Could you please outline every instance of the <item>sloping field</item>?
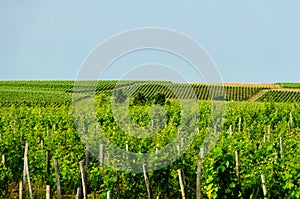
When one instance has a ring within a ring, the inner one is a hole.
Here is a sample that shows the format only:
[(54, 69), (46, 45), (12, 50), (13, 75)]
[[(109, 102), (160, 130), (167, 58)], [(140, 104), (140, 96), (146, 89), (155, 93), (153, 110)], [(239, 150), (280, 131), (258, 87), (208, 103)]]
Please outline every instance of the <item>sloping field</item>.
[(140, 92), (148, 98), (152, 98), (158, 93), (162, 93), (168, 98), (175, 98), (188, 99), (197, 97), (200, 100), (207, 100), (244, 101), (262, 101), (266, 102), (270, 101), (275, 102), (299, 102), (300, 89), (295, 87), (300, 84), (295, 83), (269, 84), (245, 83), (208, 83), (210, 84), (193, 82), (194, 83), (183, 83), (167, 81), (138, 81), (128, 80), (124, 81), (110, 80), (104, 80), (100, 81), (82, 81), (78, 82), (70, 81), (0, 81), (0, 94), (1, 92), (0, 104), (26, 104), (29, 106), (34, 106), (39, 105), (44, 106), (51, 105), (72, 104), (72, 93), (77, 92), (81, 93), (90, 92), (105, 93), (105, 95), (112, 95), (115, 89), (121, 90), (129, 97), (134, 97)]
[(270, 89), (272, 85), (258, 84), (243, 84), (243, 86), (236, 84), (224, 84), (226, 85), (218, 84), (192, 83), (183, 83), (161, 82), (143, 82), (130, 85), (128, 87), (122, 88), (124, 92), (129, 96), (136, 96), (139, 92), (143, 93), (147, 97), (153, 97), (157, 93), (161, 93), (165, 94), (167, 98), (179, 98), (188, 99), (196, 97), (200, 100), (208, 100), (212, 99), (216, 100), (235, 101), (247, 101), (253, 96), (260, 92), (261, 90)]
[[(84, 194), (84, 198), (162, 198), (183, 198), (186, 192), (189, 199), (200, 195), (204, 198), (300, 198), (299, 170), (300, 142), (300, 103), (227, 102), (225, 111), (219, 102), (201, 101), (197, 104), (194, 100), (183, 100), (182, 104), (174, 100), (167, 100), (163, 97), (151, 99), (156, 93), (163, 93), (170, 98), (191, 98), (193, 92), (199, 99), (230, 100), (243, 100), (263, 93), (272, 96), (263, 101), (282, 100), (293, 101), (296, 92), (256, 85), (252, 86), (209, 84), (211, 85), (148, 81), (120, 82), (107, 80), (99, 82), (85, 81), (75, 85), (73, 81), (40, 81), (0, 82), (0, 198), (45, 198), (46, 187), (51, 187), (50, 198), (79, 198)], [(135, 96), (142, 92), (148, 101), (138, 97), (130, 99), (116, 91), (125, 101), (117, 100), (113, 104), (110, 97), (116, 87), (128, 95)], [(77, 108), (71, 107), (73, 90), (78, 97)], [(262, 184), (267, 186), (267, 195), (263, 193)], [(100, 95), (90, 99), (90, 95), (95, 93)], [(286, 93), (289, 97), (283, 97), (281, 93)], [(278, 94), (278, 99), (271, 98)], [(227, 93), (225, 99), (221, 96)], [(116, 109), (115, 104), (121, 105)]]
[(299, 91), (277, 90), (273, 90), (266, 92), (255, 101), (264, 102), (300, 102), (300, 89)]

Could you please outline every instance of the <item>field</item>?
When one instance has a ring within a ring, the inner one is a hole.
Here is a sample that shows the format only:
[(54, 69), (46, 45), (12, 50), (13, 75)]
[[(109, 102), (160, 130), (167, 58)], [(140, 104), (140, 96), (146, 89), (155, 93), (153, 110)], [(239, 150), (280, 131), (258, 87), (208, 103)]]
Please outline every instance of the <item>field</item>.
[(278, 102), (299, 102), (300, 100), (300, 92), (296, 90), (273, 90), (275, 91), (270, 91), (263, 94), (257, 101)]
[[(106, 80), (100, 82), (88, 81), (80, 82), (74, 85), (74, 81), (0, 81), (0, 154), (2, 158), (0, 169), (0, 198), (18, 198), (21, 192), (24, 198), (45, 198), (46, 185), (50, 185), (52, 198), (56, 198), (61, 194), (63, 198), (74, 198), (81, 188), (81, 196), (86, 195), (91, 198), (122, 198), (201, 198), (223, 198), (300, 198), (300, 111), (300, 92), (287, 90), (275, 85), (243, 85), (239, 84), (211, 85), (196, 83), (189, 84), (155, 81), (126, 81), (122, 82)], [(145, 157), (138, 155), (146, 153), (157, 154), (158, 161), (146, 161)], [(96, 122), (90, 118), (92, 114), (82, 115), (89, 112), (89, 103), (95, 111)], [(160, 153), (169, 143), (174, 143), (167, 153)], [(113, 150), (113, 146), (134, 154), (120, 153)], [(83, 108), (79, 114), (75, 114), (77, 105)], [(147, 166), (151, 171), (143, 173), (143, 165)], [(140, 138), (134, 134), (141, 127)], [(129, 117), (122, 112), (127, 106)], [(149, 168), (162, 168), (153, 171)], [(154, 136), (145, 136), (150, 132)], [(212, 135), (208, 140), (206, 134)], [(217, 143), (211, 140), (216, 137)], [(139, 172), (128, 172), (131, 169)], [(54, 168), (57, 160), (58, 168)], [(218, 117), (212, 114), (212, 110)]]
[(285, 82), (287, 83), (277, 83), (276, 85), (280, 86), (278, 87), (287, 88), (295, 88), (299, 89), (300, 87), (300, 83), (291, 83)]

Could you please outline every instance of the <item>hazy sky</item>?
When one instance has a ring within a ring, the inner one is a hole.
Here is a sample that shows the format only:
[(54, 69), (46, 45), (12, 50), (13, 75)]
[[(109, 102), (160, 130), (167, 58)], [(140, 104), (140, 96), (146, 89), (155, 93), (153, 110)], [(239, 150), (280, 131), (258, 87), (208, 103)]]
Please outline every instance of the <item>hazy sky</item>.
[[(118, 1), (80, 1), (81, 3), (73, 1), (33, 1), (29, 0), (23, 1), (10, 1), (0, 0), (0, 79), (75, 79), (81, 65), (89, 54), (97, 45), (113, 35), (135, 28), (148, 27), (161, 27), (175, 30), (185, 34), (201, 44), (215, 63), (222, 77), (225, 82), (277, 82), (281, 81), (300, 82), (300, 1), (296, 0), (290, 1), (262, 0), (242, 1), (235, 0), (221, 1), (212, 0), (208, 1), (167, 1), (142, 1), (138, 0)], [(126, 63), (133, 66), (139, 64), (153, 62), (167, 64), (185, 70), (186, 66), (170, 56), (148, 52), (144, 55), (128, 58)], [(114, 78), (114, 71), (126, 64), (121, 62), (105, 76), (109, 78)], [(191, 81), (202, 81), (196, 78)], [(146, 57), (152, 57), (151, 61)]]

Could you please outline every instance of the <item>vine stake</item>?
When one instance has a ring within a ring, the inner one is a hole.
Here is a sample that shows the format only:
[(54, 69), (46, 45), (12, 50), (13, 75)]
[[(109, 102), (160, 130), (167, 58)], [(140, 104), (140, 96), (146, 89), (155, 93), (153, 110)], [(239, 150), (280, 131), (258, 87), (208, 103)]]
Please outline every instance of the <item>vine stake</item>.
[(55, 174), (56, 178), (57, 190), (58, 199), (61, 199), (61, 192), (60, 179), (59, 172), (58, 161), (55, 157), (53, 160), (54, 162)]
[(143, 164), (143, 170), (145, 182), (147, 190), (148, 195), (148, 199), (151, 199), (151, 190), (149, 178), (147, 174), (147, 168), (146, 164)]

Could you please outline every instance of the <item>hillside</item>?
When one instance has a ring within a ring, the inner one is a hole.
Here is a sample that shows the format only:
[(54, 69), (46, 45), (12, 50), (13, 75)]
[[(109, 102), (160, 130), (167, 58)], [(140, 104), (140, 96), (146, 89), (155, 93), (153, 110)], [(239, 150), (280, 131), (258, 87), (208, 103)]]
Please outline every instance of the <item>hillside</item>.
[(0, 105), (19, 104), (25, 104), (29, 106), (40, 105), (44, 106), (51, 105), (71, 104), (72, 102), (73, 92), (82, 93), (90, 92), (103, 93), (107, 95), (113, 95), (113, 90), (122, 90), (129, 97), (134, 97), (139, 93), (143, 93), (146, 97), (151, 98), (158, 93), (163, 93), (168, 98), (178, 98), (185, 99), (196, 98), (200, 100), (208, 100), (212, 99), (216, 100), (235, 101), (247, 101), (270, 102), (300, 102), (300, 83), (285, 83), (267, 84), (245, 83), (237, 83), (211, 84), (192, 82), (194, 83), (184, 83), (165, 81), (131, 81), (104, 80), (100, 81), (83, 81), (79, 82), (69, 81), (0, 81), (0, 92), (1, 94)]

